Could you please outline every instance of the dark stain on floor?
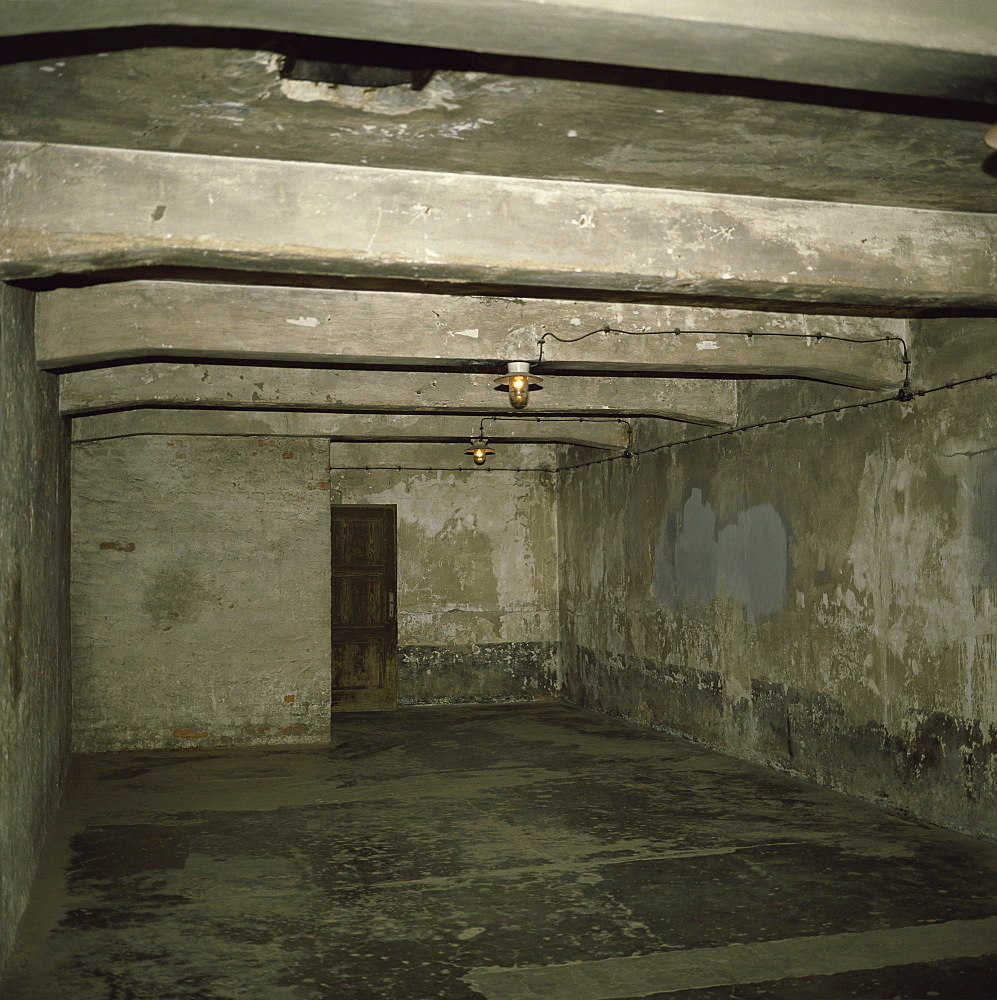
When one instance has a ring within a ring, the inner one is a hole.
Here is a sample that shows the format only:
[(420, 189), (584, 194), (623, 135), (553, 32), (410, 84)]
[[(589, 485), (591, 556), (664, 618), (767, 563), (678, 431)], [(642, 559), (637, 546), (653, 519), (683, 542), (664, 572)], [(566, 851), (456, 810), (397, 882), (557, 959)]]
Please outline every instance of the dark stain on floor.
[[(100, 755), (76, 758), (63, 813), (49, 843), (3, 994), (4, 1000), (342, 1000), (470, 1000), (515, 995), (478, 990), (475, 971), (558, 966), (803, 938), (927, 927), (997, 916), (997, 846), (902, 819), (850, 799), (673, 738), (558, 704), (422, 709), (335, 718), (333, 745)], [(795, 968), (766, 981), (658, 989), (631, 996), (708, 999), (993, 997), (997, 973), (995, 954), (912, 962), (899, 954), (895, 964), (806, 977)], [(624, 980), (604, 997), (630, 998)]]

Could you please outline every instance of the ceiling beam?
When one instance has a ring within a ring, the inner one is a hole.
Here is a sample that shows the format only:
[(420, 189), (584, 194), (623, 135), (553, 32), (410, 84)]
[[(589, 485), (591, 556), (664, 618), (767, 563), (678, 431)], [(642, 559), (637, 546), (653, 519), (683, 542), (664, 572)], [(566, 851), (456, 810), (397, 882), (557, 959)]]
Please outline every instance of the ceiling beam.
[[(443, 373), (262, 368), (236, 366), (151, 363), (72, 372), (60, 376), (60, 410), (65, 415), (147, 406), (298, 410), (349, 412), (458, 413), (513, 416), (506, 392), (495, 390), (492, 375)], [(736, 383), (706, 379), (553, 376), (545, 378), (543, 390), (531, 392), (524, 419), (541, 414), (580, 415), (645, 415), (719, 426), (732, 425), (736, 416)]]
[(875, 4), (857, 4), (850, 0), (771, 0), (764, 4), (746, 4), (737, 0), (545, 0), (477, 0), (470, 12), (465, 0), (381, 0), (377, 3), (331, 3), (326, 0), (284, 0), (278, 7), (268, 0), (126, 0), (6, 0), (0, 33), (9, 35), (155, 24), (244, 28), (434, 46), (443, 39), (448, 47), (514, 55), (717, 74), (731, 74), (811, 84), (933, 96), (997, 99), (994, 68), (995, 44), (990, 0), (880, 0)]
[(263, 437), (323, 437), (342, 442), (465, 442), (482, 432), (492, 442), (556, 443), (603, 449), (626, 449), (630, 441), (630, 422), (621, 419), (601, 418), (578, 419), (525, 416), (423, 415), (281, 411), (142, 408), (75, 417), (71, 423), (71, 441), (78, 442), (142, 435), (217, 435)]
[[(37, 295), (35, 328), (37, 364), (48, 369), (141, 358), (221, 359), (294, 363), (329, 362), (348, 364), (455, 367), (538, 359), (542, 350), (544, 371), (644, 371), (803, 377), (864, 388), (900, 386), (904, 376), (901, 342), (881, 340), (904, 335), (904, 320), (773, 313), (638, 304), (208, 284), (141, 280), (51, 291)], [(676, 331), (657, 337), (600, 333), (572, 343), (563, 342), (605, 326), (632, 331)], [(848, 343), (824, 337), (846, 337), (870, 342)]]
[[(506, 471), (556, 472), (559, 465), (560, 450), (553, 444), (506, 443), (497, 446), (482, 467), (475, 466), (471, 457), (465, 454), (466, 441), (448, 444), (395, 442), (338, 442), (332, 441), (329, 450), (330, 477), (334, 496), (337, 489), (337, 473), (344, 470), (435, 470), (473, 474)], [(592, 452), (584, 450), (577, 454), (591, 456)]]
[(0, 280), (156, 264), (384, 279), (416, 279), (518, 287), (654, 295), (724, 296), (748, 299), (903, 308), (938, 306), (997, 308), (997, 215), (837, 204), (555, 180), (545, 180), (11, 142), (1, 142), (0, 155)]

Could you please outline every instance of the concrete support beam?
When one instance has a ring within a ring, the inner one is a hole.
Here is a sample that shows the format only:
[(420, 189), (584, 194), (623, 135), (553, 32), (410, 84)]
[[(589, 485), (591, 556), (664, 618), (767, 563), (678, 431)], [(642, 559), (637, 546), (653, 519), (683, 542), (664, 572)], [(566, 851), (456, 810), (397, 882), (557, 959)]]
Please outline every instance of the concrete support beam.
[(754, 5), (728, 0), (477, 0), (470, 12), (465, 0), (381, 0), (377, 3), (331, 3), (326, 0), (285, 0), (278, 7), (267, 0), (104, 0), (6, 0), (0, 32), (8, 34), (154, 24), (249, 28), (433, 46), (440, 44), (477, 51), (708, 73), (730, 74), (823, 85), (941, 96), (995, 96), (993, 58), (997, 55), (990, 0), (879, 0), (874, 4), (857, 4), (850, 0), (776, 0)]
[(420, 279), (538, 289), (562, 288), (653, 296), (678, 294), (894, 308), (949, 306), (997, 308), (997, 216), (637, 188), (620, 185), (469, 175), (7, 142), (0, 145), (0, 279), (158, 264), (397, 279)]
[[(655, 338), (602, 333), (571, 344), (548, 338), (543, 344), (544, 372), (617, 370), (804, 377), (865, 388), (897, 387), (904, 378), (901, 343), (877, 338), (904, 335), (905, 320), (788, 314), (636, 304), (211, 284), (141, 280), (51, 291), (38, 296), (36, 311), (36, 349), (39, 366), (50, 369), (127, 359), (171, 357), (294, 362), (338, 361), (345, 364), (454, 366), (538, 359), (541, 339), (548, 333), (569, 339), (604, 326), (636, 331), (689, 330)], [(778, 337), (712, 336), (715, 332), (774, 334)], [(830, 336), (878, 341), (858, 344), (820, 338)]]
[[(558, 469), (559, 450), (555, 444), (535, 444), (513, 443), (499, 444), (483, 466), (476, 466), (471, 458), (463, 453), (467, 443), (459, 442), (448, 444), (385, 442), (381, 443), (345, 442), (331, 442), (329, 458), (334, 503), (337, 477), (333, 470), (364, 469), (385, 469), (457, 471), (472, 474), (495, 472), (505, 470), (531, 471), (553, 473)], [(577, 454), (592, 456), (592, 452), (585, 449)]]
[(70, 424), (73, 443), (139, 435), (207, 435), (285, 437), (321, 437), (346, 442), (466, 442), (481, 431), (494, 442), (555, 443), (603, 449), (624, 450), (629, 444), (631, 422), (620, 419), (596, 418), (580, 419), (527, 416), (413, 415), (378, 413), (325, 413), (321, 412), (142, 408), (75, 417)]
[[(147, 406), (359, 412), (450, 413), (514, 416), (506, 393), (495, 389), (491, 375), (470, 374), (263, 368), (231, 366), (152, 363), (76, 372), (60, 375), (60, 409), (67, 415)], [(732, 425), (736, 416), (736, 383), (721, 380), (632, 377), (594, 377), (552, 376), (545, 379), (543, 390), (532, 392), (524, 417), (546, 414), (579, 415), (647, 415), (717, 426)]]
[(915, 388), (925, 388), (976, 377), (997, 371), (997, 317), (947, 317), (910, 320), (913, 355), (916, 361), (913, 367), (912, 376)]

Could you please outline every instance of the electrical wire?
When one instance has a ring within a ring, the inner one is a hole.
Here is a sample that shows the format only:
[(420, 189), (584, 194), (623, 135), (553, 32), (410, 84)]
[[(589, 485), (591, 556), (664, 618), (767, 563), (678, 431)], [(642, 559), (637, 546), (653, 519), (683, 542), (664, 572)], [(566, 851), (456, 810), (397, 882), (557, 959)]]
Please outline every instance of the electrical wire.
[(684, 331), (679, 329), (650, 331), (627, 330), (606, 325), (575, 337), (563, 337), (550, 331), (543, 333), (538, 341), (539, 355), (536, 364), (543, 364), (543, 344), (548, 338), (563, 343), (575, 343), (598, 334), (614, 334), (626, 336), (680, 336), (684, 334), (704, 338), (725, 337), (770, 338), (805, 339), (811, 341), (829, 340), (848, 343), (869, 344), (895, 341), (901, 345), (901, 359), (905, 369), (905, 387), (909, 389), (910, 369), (910, 357), (908, 344), (904, 338), (898, 335), (885, 335), (874, 338), (861, 338), (818, 332), (809, 334), (779, 331), (710, 331)]
[(986, 380), (997, 378), (997, 369), (984, 374), (946, 383), (925, 389), (909, 390), (907, 396), (902, 389), (900, 394), (862, 402), (842, 405), (782, 418), (778, 418), (713, 432), (696, 437), (668, 443), (623, 455), (613, 456), (573, 465), (560, 466), (556, 471), (560, 472), (590, 467), (625, 458), (636, 458), (676, 447), (780, 424), (786, 424), (832, 414), (894, 402), (910, 403), (915, 397), (922, 397), (936, 392)]
[(623, 417), (592, 417), (550, 414), (541, 416), (527, 415), (485, 415), (480, 418), (478, 438), (484, 438), (484, 420), (530, 421), (539, 422), (555, 422), (560, 421), (565, 422), (614, 423), (626, 425), (628, 436), (628, 440), (632, 438), (633, 429), (630, 421)]
[[(822, 410), (730, 428), (638, 451), (632, 450), (633, 427), (629, 420), (617, 417), (591, 418), (553, 415), (532, 417), (507, 415), (483, 416), (479, 422), (479, 438), (484, 438), (484, 420), (532, 420), (539, 422), (550, 420), (566, 420), (576, 422), (615, 422), (627, 425), (628, 445), (621, 454), (574, 465), (559, 467), (555, 470), (487, 469), (483, 471), (526, 471), (559, 472), (599, 465), (626, 458), (635, 458), (675, 447), (771, 426), (893, 402), (907, 403), (917, 397), (971, 383), (997, 377), (997, 371), (920, 390), (912, 390), (910, 379), (911, 362), (909, 347), (905, 339), (897, 335), (885, 335), (873, 338), (861, 338), (818, 332), (809, 334), (779, 331), (684, 331), (679, 329), (650, 331), (627, 330), (606, 325), (573, 337), (563, 337), (550, 331), (543, 333), (538, 341), (539, 354), (535, 364), (543, 364), (543, 345), (548, 338), (563, 343), (576, 343), (598, 334), (613, 334), (625, 336), (674, 336), (689, 335), (712, 338), (725, 336), (755, 338), (804, 339), (810, 341), (828, 340), (845, 343), (866, 344), (896, 342), (900, 345), (905, 374), (902, 387), (897, 394), (873, 400), (827, 408)], [(464, 467), (427, 469), (423, 467), (382, 466), (374, 468), (402, 471), (471, 471)]]
[[(639, 451), (627, 451), (621, 454), (572, 465), (560, 466), (554, 469), (496, 469), (492, 468), (470, 469), (466, 466), (450, 467), (363, 466), (364, 471), (483, 472), (526, 472), (552, 474), (600, 465), (627, 458), (637, 458), (676, 447), (782, 424), (787, 424), (832, 414), (894, 402), (908, 402), (912, 400), (892, 395), (878, 399), (837, 406), (782, 418), (777, 418), (713, 432), (684, 440), (663, 444)], [(997, 369), (984, 374), (912, 391), (912, 398), (926, 396), (940, 391), (997, 378)], [(630, 423), (622, 418), (520, 417), (487, 416), (481, 419), (532, 419), (538, 421), (557, 419), (572, 420), (582, 419), (592, 422), (611, 422)]]
[(470, 467), (466, 466), (447, 467), (435, 466), (386, 466), (356, 466), (336, 470), (337, 472), (376, 471), (403, 471), (476, 473), (485, 472), (524, 472), (550, 474), (556, 474), (561, 469), (515, 468)]
[(537, 364), (542, 361), (542, 345), (548, 338), (563, 343), (575, 343), (594, 335), (610, 333), (629, 336), (677, 336), (686, 335), (710, 338), (728, 336), (754, 338), (782, 338), (816, 340), (830, 340), (859, 344), (893, 341), (900, 342), (902, 349), (902, 361), (909, 364), (909, 350), (905, 339), (898, 335), (885, 335), (874, 338), (850, 337), (819, 332), (811, 333), (799, 333), (783, 331), (686, 331), (677, 328), (670, 330), (644, 331), (627, 330), (606, 325), (575, 337), (566, 338), (549, 331), (545, 332), (537, 342), (541, 349), (541, 356)]

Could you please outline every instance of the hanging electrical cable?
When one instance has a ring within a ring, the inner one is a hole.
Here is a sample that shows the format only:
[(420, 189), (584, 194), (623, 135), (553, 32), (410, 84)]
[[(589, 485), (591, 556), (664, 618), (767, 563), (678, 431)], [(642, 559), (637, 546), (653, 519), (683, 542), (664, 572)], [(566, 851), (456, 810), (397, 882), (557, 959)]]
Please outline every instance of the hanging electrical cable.
[(484, 465), (487, 457), (496, 453), (488, 447), (489, 441), (485, 434), (485, 421), (515, 421), (522, 425), (524, 421), (540, 423), (558, 422), (585, 423), (614, 423), (626, 427), (626, 444), (622, 450), (621, 457), (629, 456), (632, 452), (633, 427), (630, 421), (620, 417), (588, 417), (561, 415), (527, 416), (497, 415), (485, 415), (480, 418), (477, 435), (471, 435), (471, 447), (465, 450), (464, 454), (471, 456), (476, 465)]
[(612, 334), (624, 336), (680, 336), (684, 334), (710, 338), (725, 337), (768, 338), (801, 339), (818, 342), (825, 340), (858, 344), (869, 344), (887, 342), (898, 342), (901, 348), (901, 358), (905, 371), (905, 378), (898, 398), (908, 402), (912, 397), (910, 383), (910, 357), (908, 345), (903, 337), (889, 334), (873, 338), (848, 337), (843, 335), (818, 332), (814, 333), (798, 333), (782, 331), (684, 331), (679, 329), (646, 331), (622, 329), (607, 325), (573, 337), (563, 337), (549, 331), (543, 333), (538, 341), (539, 355), (536, 364), (543, 364), (544, 342), (549, 339), (564, 343), (575, 343), (599, 334)]
[(997, 378), (997, 369), (984, 374), (946, 383), (925, 389), (909, 390), (909, 381), (905, 381), (909, 391), (873, 400), (843, 405), (782, 418), (778, 418), (726, 429), (675, 442), (671, 442), (631, 453), (625, 456), (613, 456), (557, 468), (557, 472), (565, 471), (603, 464), (626, 457), (636, 458), (681, 446), (781, 424), (787, 424), (832, 414), (894, 402), (910, 402), (915, 398), (973, 383)]

